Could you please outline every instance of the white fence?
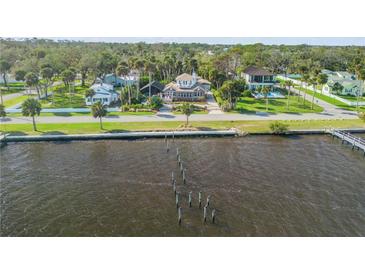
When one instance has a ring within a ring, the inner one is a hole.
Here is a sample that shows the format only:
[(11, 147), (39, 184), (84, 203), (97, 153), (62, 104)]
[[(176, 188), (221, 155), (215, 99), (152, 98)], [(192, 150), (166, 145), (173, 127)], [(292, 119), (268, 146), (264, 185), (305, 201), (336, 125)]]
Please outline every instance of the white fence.
[[(293, 82), (295, 84), (303, 86), (304, 85), (306, 89), (325, 95), (328, 97), (333, 98), (349, 106), (356, 106), (357, 104), (357, 102), (355, 101), (351, 101), (335, 95), (330, 93), (326, 91), (321, 91), (317, 89), (314, 89), (313, 86), (310, 86), (306, 83), (299, 80), (291, 79), (291, 78), (280, 75), (278, 75), (277, 78), (280, 79), (285, 80), (289, 80)], [(365, 102), (363, 101), (359, 101), (359, 106), (365, 106)]]

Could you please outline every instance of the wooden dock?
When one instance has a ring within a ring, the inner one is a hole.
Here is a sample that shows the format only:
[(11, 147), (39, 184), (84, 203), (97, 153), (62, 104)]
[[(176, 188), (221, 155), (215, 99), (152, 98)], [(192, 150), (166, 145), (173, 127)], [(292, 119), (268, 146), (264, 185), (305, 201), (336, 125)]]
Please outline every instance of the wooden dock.
[(365, 140), (359, 137), (357, 137), (348, 132), (340, 130), (332, 129), (330, 129), (326, 131), (331, 134), (334, 137), (332, 138), (336, 137), (342, 140), (342, 143), (346, 143), (345, 142), (351, 145), (353, 150), (356, 148), (358, 150), (362, 150), (364, 153), (364, 157), (365, 155)]

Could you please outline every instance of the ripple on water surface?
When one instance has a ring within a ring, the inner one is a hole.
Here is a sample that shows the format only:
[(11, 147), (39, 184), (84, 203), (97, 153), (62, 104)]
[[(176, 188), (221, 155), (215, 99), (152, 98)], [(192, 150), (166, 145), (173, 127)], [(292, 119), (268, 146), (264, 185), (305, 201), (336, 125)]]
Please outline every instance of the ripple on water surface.
[[(1, 149), (1, 236), (365, 236), (365, 161), (361, 153), (352, 150), (327, 136), (280, 137), (266, 136), (264, 137), (229, 138), (175, 139), (175, 143), (170, 143), (170, 152), (166, 153), (165, 140), (106, 141), (55, 143), (50, 142), (11, 144)], [(175, 172), (183, 217), (181, 227), (177, 223), (177, 212), (171, 182), (171, 171)], [(212, 196), (208, 212), (208, 222), (204, 225), (202, 209), (197, 208), (198, 191), (202, 191), (204, 204), (208, 194)], [(187, 183), (183, 185), (176, 159), (176, 146), (181, 150), (181, 158), (187, 174)], [(215, 207), (217, 214), (217, 224), (211, 224), (211, 211)], [(193, 207), (188, 207), (188, 192), (193, 192)]]

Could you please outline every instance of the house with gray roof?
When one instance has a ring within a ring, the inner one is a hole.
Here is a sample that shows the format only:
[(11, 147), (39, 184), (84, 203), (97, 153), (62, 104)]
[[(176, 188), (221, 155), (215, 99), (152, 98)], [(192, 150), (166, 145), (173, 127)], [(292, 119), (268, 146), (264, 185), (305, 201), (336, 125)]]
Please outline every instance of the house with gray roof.
[[(360, 93), (361, 95), (365, 93), (364, 87), (363, 83), (359, 80), (356, 79), (355, 75), (345, 71), (338, 71), (322, 70), (322, 73), (326, 74), (328, 76), (328, 80), (326, 84), (322, 87), (323, 92), (328, 93), (340, 95), (345, 95), (356, 96)], [(339, 84), (343, 87), (341, 91), (334, 91), (333, 88), (337, 82)]]
[(209, 81), (198, 76), (194, 71), (192, 75), (184, 73), (176, 77), (175, 81), (171, 82), (164, 87), (162, 94), (162, 96), (165, 101), (201, 101), (205, 100), (207, 91), (209, 92), (211, 84)]
[(275, 82), (274, 79), (274, 74), (262, 68), (261, 68), (254, 66), (248, 66), (242, 73), (242, 75), (246, 82), (249, 90), (256, 90), (265, 86), (267, 86), (271, 88), (273, 87)]
[(151, 92), (151, 96), (153, 95), (157, 95), (163, 92), (165, 86), (158, 81), (152, 81), (150, 85), (149, 83), (142, 87), (140, 90), (141, 93), (147, 96), (149, 96), (150, 91)]
[(135, 85), (138, 80), (138, 75), (135, 74), (131, 72), (127, 75), (123, 76), (119, 76), (113, 73), (107, 74), (103, 77), (102, 81), (98, 81), (101, 82), (102, 82), (106, 84), (112, 85), (115, 87), (121, 87), (129, 85)]

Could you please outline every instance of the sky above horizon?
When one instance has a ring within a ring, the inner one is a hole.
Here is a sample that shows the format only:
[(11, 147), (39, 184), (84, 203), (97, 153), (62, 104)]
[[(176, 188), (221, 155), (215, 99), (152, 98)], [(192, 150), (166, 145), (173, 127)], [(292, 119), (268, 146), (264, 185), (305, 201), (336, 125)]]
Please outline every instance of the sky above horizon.
[(281, 44), (294, 45), (302, 44), (315, 45), (341, 46), (352, 45), (365, 46), (365, 37), (51, 37), (48, 39), (61, 40), (70, 40), (90, 42), (108, 42), (131, 43), (143, 42), (150, 43), (157, 43), (161, 42), (166, 43), (195, 43), (218, 44), (225, 44), (229, 45), (234, 44), (248, 44), (261, 43), (271, 45), (277, 45)]

